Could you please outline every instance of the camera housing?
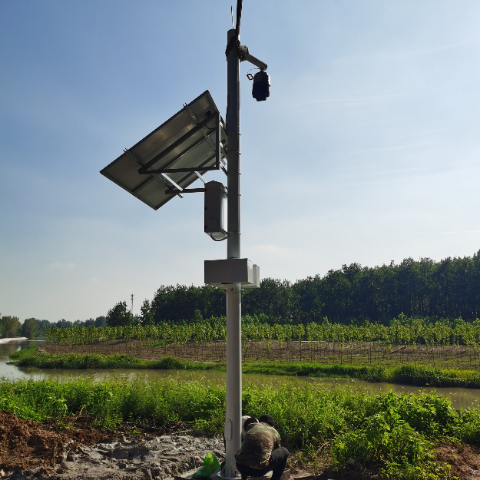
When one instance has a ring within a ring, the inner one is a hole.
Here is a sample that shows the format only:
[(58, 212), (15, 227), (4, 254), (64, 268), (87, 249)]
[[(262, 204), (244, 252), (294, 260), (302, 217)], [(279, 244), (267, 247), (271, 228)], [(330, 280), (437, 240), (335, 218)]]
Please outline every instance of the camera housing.
[(252, 96), (258, 101), (265, 101), (270, 95), (270, 76), (264, 71), (259, 71), (254, 75), (253, 79)]

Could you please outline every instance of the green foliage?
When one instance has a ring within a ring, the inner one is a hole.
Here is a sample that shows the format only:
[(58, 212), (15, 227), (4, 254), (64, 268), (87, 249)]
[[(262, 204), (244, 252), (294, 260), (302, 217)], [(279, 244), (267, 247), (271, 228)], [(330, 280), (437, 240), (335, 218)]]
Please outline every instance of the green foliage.
[(96, 318), (94, 323), (95, 327), (103, 327), (107, 326), (106, 321), (106, 317), (102, 316), (100, 316)]
[(338, 436), (333, 443), (331, 452), (334, 465), (339, 469), (353, 463), (366, 467), (381, 467), (382, 478), (403, 479), (427, 479), (448, 478), (448, 466), (438, 464), (434, 459), (431, 440), (438, 439), (455, 433), (459, 434), (459, 425), (464, 411), (453, 410), (449, 401), (435, 394), (405, 395), (396, 395), (391, 392), (385, 395), (378, 395), (368, 400), (364, 415), (355, 415), (350, 429)]
[(29, 339), (37, 339), (40, 333), (40, 326), (39, 321), (34, 318), (30, 318), (25, 320), (21, 327), (22, 335), (28, 338)]
[(448, 469), (436, 462), (432, 450), (432, 443), (426, 440), (424, 436), (416, 431), (393, 410), (386, 412), (378, 413), (367, 419), (361, 430), (348, 431), (336, 438), (332, 446), (332, 458), (334, 467), (340, 469), (356, 463), (364, 467), (380, 467), (382, 478), (393, 479), (415, 480), (448, 478)]
[(128, 311), (126, 302), (124, 301), (122, 302), (118, 302), (108, 313), (106, 317), (106, 324), (110, 327), (121, 327), (134, 324), (134, 318), (132, 314)]
[[(341, 344), (379, 342), (390, 344), (414, 345), (423, 344), (429, 346), (465, 345), (472, 349), (480, 345), (480, 322), (467, 323), (458, 319), (451, 322), (440, 321), (432, 323), (421, 319), (408, 319), (408, 323), (403, 324), (394, 319), (389, 326), (369, 323), (344, 325), (330, 322), (325, 318), (322, 323), (310, 323), (306, 325), (280, 324), (271, 324), (264, 322), (261, 316), (245, 316), (242, 326), (242, 341), (263, 341), (276, 340), (280, 342), (293, 341), (324, 342)], [(133, 325), (133, 317), (126, 309), (126, 302), (121, 302), (108, 313), (113, 315), (106, 318), (108, 322), (119, 322), (118, 326), (101, 327), (97, 328), (93, 326), (87, 327), (75, 325), (67, 329), (53, 327), (46, 332), (47, 340), (55, 343), (82, 344), (95, 342), (101, 339), (107, 340), (120, 339), (150, 339), (182, 344), (190, 340), (196, 343), (207, 343), (217, 340), (226, 341), (226, 323), (224, 317), (212, 317), (204, 320), (200, 311), (196, 311), (197, 322), (184, 325), (174, 325), (169, 323), (138, 325)]]
[(8, 316), (2, 316), (0, 319), (0, 337), (6, 338), (10, 338), (18, 336), (20, 332), (20, 322), (18, 317)]
[(110, 368), (142, 368), (143, 362), (139, 359), (123, 355), (77, 354), (62, 354), (58, 355), (42, 353), (34, 355), (27, 355), (19, 360), (18, 365), (23, 367), (75, 369)]
[(145, 299), (141, 307), (141, 309), (140, 322), (142, 326), (152, 325), (154, 324), (155, 310), (151, 307), (150, 302), (146, 299)]
[(160, 369), (187, 369), (188, 363), (171, 357), (167, 357), (157, 362), (155, 362), (155, 368)]
[(37, 351), (39, 347), (37, 346), (32, 346), (27, 348), (23, 348), (9, 355), (9, 359), (17, 361), (31, 356), (35, 354)]
[(404, 365), (394, 369), (391, 381), (396, 383), (423, 386), (448, 387), (480, 388), (480, 373), (476, 371), (443, 370), (429, 367), (410, 365)]
[(262, 363), (258, 364), (243, 364), (243, 373), (281, 375), (309, 376), (316, 377), (345, 378), (354, 378), (372, 382), (388, 382), (406, 385), (423, 386), (449, 387), (480, 388), (480, 374), (475, 371), (453, 370), (444, 370), (412, 365), (406, 365), (394, 368), (387, 368), (380, 365), (365, 366), (334, 365), (286, 363)]
[(57, 355), (45, 353), (35, 354), (38, 347), (33, 347), (16, 352), (9, 357), (17, 362), (18, 366), (24, 367), (48, 369), (120, 369), (140, 369), (144, 368), (153, 369), (176, 369), (197, 370), (224, 369), (223, 365), (204, 364), (200, 363), (182, 361), (171, 357), (167, 357), (157, 361), (146, 361), (133, 357), (125, 355), (78, 354), (70, 353)]
[[(394, 368), (387, 368), (379, 365), (369, 366), (362, 366), (283, 363), (252, 363), (243, 365), (242, 369), (243, 373), (257, 374), (303, 376), (338, 378), (354, 378), (371, 382), (388, 382), (406, 385), (448, 387), (480, 388), (480, 374), (474, 371), (446, 370), (410, 365), (406, 365)], [(218, 370), (223, 371), (225, 367), (224, 363), (212, 363), (190, 362), (168, 357), (155, 361), (142, 360), (137, 358), (125, 355), (80, 354), (69, 353), (56, 355), (44, 353), (36, 354), (38, 347), (33, 347), (13, 353), (10, 358), (23, 367), (72, 369), (111, 368), (183, 369), (192, 370)]]
[(458, 421), (456, 427), (452, 430), (452, 435), (463, 440), (466, 443), (480, 446), (480, 409), (463, 409), (458, 412)]
[[(318, 275), (292, 283), (288, 281), (269, 278), (263, 279), (259, 289), (248, 289), (242, 296), (242, 310), (245, 316), (264, 315), (271, 322), (290, 324), (320, 322), (325, 316), (335, 323), (360, 324), (367, 320), (373, 323), (387, 324), (393, 318), (409, 317), (462, 318), (472, 321), (480, 315), (480, 251), (471, 257), (457, 258), (447, 258), (439, 262), (426, 258), (415, 261), (411, 258), (407, 258), (397, 265), (393, 262), (387, 265), (370, 268), (354, 263), (337, 270), (331, 270), (322, 277)], [(160, 286), (150, 304), (154, 311), (155, 323), (166, 321), (176, 324), (193, 321), (195, 309), (200, 310), (204, 318), (225, 316), (225, 302), (223, 292), (212, 287), (177, 286)]]

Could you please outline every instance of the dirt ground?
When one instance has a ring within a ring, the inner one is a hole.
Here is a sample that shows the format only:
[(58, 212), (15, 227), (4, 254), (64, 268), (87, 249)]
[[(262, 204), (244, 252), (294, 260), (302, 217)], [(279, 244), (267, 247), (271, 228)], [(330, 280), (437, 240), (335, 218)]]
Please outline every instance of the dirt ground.
[[(38, 424), (34, 422), (20, 419), (10, 412), (0, 412), (0, 477), (8, 477), (15, 478), (14, 470), (20, 468), (27, 477), (58, 478), (59, 466), (72, 452), (82, 451), (82, 447), (111, 441), (130, 442), (133, 436), (143, 440), (186, 428), (184, 424), (174, 424), (161, 428), (154, 425), (136, 425), (132, 423), (125, 423), (117, 430), (106, 430), (95, 427), (93, 418), (85, 416), (67, 417), (60, 422), (52, 420)], [(328, 455), (321, 457), (315, 470), (311, 465), (298, 462), (298, 454), (293, 454), (289, 460), (290, 472), (286, 477), (297, 480), (362, 480), (380, 478), (374, 471), (366, 472), (355, 466), (340, 472), (333, 472), (328, 467)], [(480, 449), (469, 446), (446, 443), (436, 447), (438, 461), (450, 463), (452, 478), (457, 477), (463, 480), (471, 480), (480, 478)], [(135, 429), (135, 435), (131, 434)]]
[(150, 438), (170, 432), (185, 426), (181, 424), (174, 424), (162, 427), (144, 425), (140, 426), (126, 422), (116, 431), (97, 428), (93, 417), (82, 415), (74, 417), (65, 417), (62, 421), (50, 420), (41, 423), (20, 419), (10, 412), (0, 411), (0, 477), (18, 468), (24, 471), (41, 467), (46, 473), (53, 472), (53, 467), (65, 459), (69, 452), (76, 452), (83, 446), (87, 446), (103, 442), (107, 442), (124, 439), (134, 431), (141, 431), (140, 436)]
[(80, 417), (68, 419), (69, 425), (65, 427), (57, 422), (50, 421), (40, 424), (18, 418), (12, 412), (0, 412), (0, 469), (7, 473), (17, 468), (24, 470), (40, 467), (48, 469), (61, 462), (67, 450), (74, 449), (80, 444), (88, 445), (108, 439), (110, 434), (93, 428), (91, 419)]
[[(245, 342), (242, 346), (242, 358), (244, 362), (265, 362), (310, 363), (361, 365), (381, 364), (386, 366), (412, 362), (440, 368), (476, 369), (480, 367), (480, 355), (475, 349), (465, 346), (392, 345), (375, 342), (365, 343), (342, 344), (327, 342), (301, 342), (295, 341), (280, 343), (276, 341), (269, 342)], [(41, 351), (54, 354), (71, 353), (122, 354), (148, 360), (159, 360), (168, 356), (188, 361), (207, 362), (226, 362), (226, 343), (221, 341), (204, 344), (196, 344), (190, 341), (183, 345), (173, 344), (163, 346), (157, 345), (148, 340), (118, 340), (116, 341), (107, 341), (86, 345), (72, 345), (46, 344), (42, 346)]]

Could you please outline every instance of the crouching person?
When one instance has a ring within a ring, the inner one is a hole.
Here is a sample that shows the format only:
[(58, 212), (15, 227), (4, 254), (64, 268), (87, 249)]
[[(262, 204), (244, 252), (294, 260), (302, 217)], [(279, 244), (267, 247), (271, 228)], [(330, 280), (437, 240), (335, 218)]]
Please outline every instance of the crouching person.
[(248, 419), (245, 423), (245, 437), (240, 450), (235, 454), (237, 468), (242, 476), (242, 480), (246, 480), (247, 476), (254, 477), (260, 477), (271, 471), (273, 472), (270, 480), (280, 480), (285, 468), (289, 453), (287, 449), (280, 446), (280, 435), (274, 427), (274, 419), (269, 415), (263, 415), (258, 419), (258, 423), (254, 423), (256, 419)]

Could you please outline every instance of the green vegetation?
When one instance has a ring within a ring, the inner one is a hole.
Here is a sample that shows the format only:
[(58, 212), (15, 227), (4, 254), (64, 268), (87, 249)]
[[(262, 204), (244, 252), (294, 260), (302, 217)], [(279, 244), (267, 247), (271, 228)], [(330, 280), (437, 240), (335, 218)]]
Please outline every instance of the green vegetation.
[[(245, 361), (268, 362), (281, 360), (290, 363), (305, 362), (326, 364), (375, 365), (380, 364), (393, 368), (399, 364), (412, 363), (445, 368), (477, 368), (480, 363), (480, 320), (469, 323), (461, 319), (429, 323), (424, 320), (408, 318), (401, 315), (388, 326), (366, 322), (362, 325), (332, 324), (326, 318), (320, 323), (289, 325), (259, 323), (258, 318), (245, 316), (242, 328), (242, 339), (243, 357)], [(52, 328), (46, 332), (47, 341), (64, 347), (79, 345), (92, 347), (86, 352), (110, 354), (117, 353), (141, 357), (149, 350), (162, 346), (166, 348), (161, 355), (179, 357), (186, 360), (207, 361), (224, 361), (225, 352), (221, 342), (226, 342), (226, 326), (223, 318), (213, 318), (195, 324), (181, 325), (160, 324), (143, 326), (133, 325), (114, 327), (73, 327), (69, 329)], [(157, 348), (154, 358), (161, 353)]]
[(56, 322), (51, 322), (47, 320), (41, 320), (34, 318), (28, 318), (21, 324), (18, 317), (0, 316), (0, 338), (11, 338), (21, 336), (27, 337), (29, 339), (41, 339), (45, 338), (45, 331), (55, 326), (57, 328), (70, 328), (74, 326), (88, 327), (92, 325), (98, 327), (106, 326), (106, 318), (103, 316), (83, 321), (77, 320), (74, 322), (70, 322), (63, 319)]
[[(331, 322), (347, 324), (354, 320), (362, 323), (367, 319), (373, 323), (386, 323), (403, 313), (409, 317), (456, 318), (461, 317), (472, 321), (480, 316), (480, 250), (471, 257), (449, 258), (436, 262), (428, 258), (423, 258), (418, 261), (408, 258), (397, 264), (392, 261), (389, 265), (363, 267), (357, 263), (343, 265), (341, 269), (331, 270), (323, 276), (317, 275), (293, 283), (286, 280), (267, 278), (262, 281), (260, 289), (247, 289), (242, 296), (242, 312), (246, 315), (265, 315), (270, 323), (301, 323), (320, 322), (326, 316)], [(175, 324), (194, 321), (196, 309), (204, 318), (217, 317), (225, 315), (225, 302), (224, 293), (213, 287), (177, 286), (160, 286), (151, 301), (146, 301), (139, 320), (143, 322), (152, 320), (157, 324), (167, 320)]]
[(139, 323), (135, 318), (133, 314), (128, 310), (127, 305), (125, 301), (119, 302), (107, 313), (106, 319), (106, 323), (109, 327), (124, 326), (135, 324)]
[[(242, 327), (242, 342), (266, 342), (277, 341), (281, 343), (293, 341), (324, 342), (343, 344), (379, 342), (390, 344), (439, 346), (464, 345), (476, 350), (480, 344), (480, 320), (476, 319), (473, 323), (466, 322), (460, 318), (453, 321), (439, 321), (431, 324), (421, 319), (412, 319), (401, 315), (388, 326), (366, 322), (362, 325), (330, 323), (325, 317), (321, 323), (310, 323), (306, 325), (288, 325), (261, 323), (255, 321), (255, 317), (244, 316)], [(184, 344), (190, 341), (200, 344), (226, 340), (226, 323), (224, 318), (213, 318), (209, 320), (187, 325), (171, 325), (166, 323), (145, 326), (132, 325), (113, 327), (74, 327), (67, 329), (54, 327), (46, 331), (47, 342), (72, 345), (85, 345), (107, 340), (148, 340), (156, 342)]]
[(20, 332), (20, 323), (18, 317), (10, 316), (2, 316), (0, 319), (0, 337), (7, 338), (17, 337)]
[(37, 347), (33, 347), (30, 349), (25, 349), (25, 354), (20, 354), (23, 350), (17, 352), (10, 357), (19, 366), (23, 367), (61, 369), (174, 369), (201, 370), (222, 369), (222, 365), (209, 364), (183, 361), (170, 357), (166, 357), (161, 360), (152, 361), (144, 360), (124, 355), (78, 354), (62, 354), (58, 355), (45, 353), (35, 354)]
[(38, 350), (39, 346), (33, 346), (26, 348), (16, 351), (8, 356), (10, 359), (15, 361), (16, 362), (23, 359), (28, 358), (35, 354), (36, 354), (37, 350)]
[(281, 364), (248, 364), (243, 366), (243, 373), (262, 374), (303, 376), (337, 378), (353, 378), (371, 382), (384, 382), (416, 386), (449, 387), (480, 388), (480, 373), (476, 371), (460, 370), (445, 370), (412, 365), (404, 365), (393, 368), (387, 368), (380, 366), (321, 365), (315, 364)]
[[(480, 446), (480, 410), (454, 410), (448, 399), (436, 394), (401, 395), (392, 393), (376, 395), (345, 389), (325, 389), (308, 383), (302, 386), (284, 385), (279, 388), (268, 386), (247, 386), (243, 392), (243, 412), (257, 417), (267, 411), (275, 417), (284, 444), (287, 448), (313, 454), (322, 446), (328, 445), (335, 465), (339, 469), (353, 462), (363, 467), (382, 469), (382, 478), (446, 478), (446, 467), (435, 462), (432, 452), (435, 444), (447, 438)], [(161, 382), (150, 382), (118, 380), (98, 383), (89, 378), (72, 380), (67, 382), (22, 380), (12, 381), (0, 380), (0, 409), (10, 411), (21, 417), (38, 421), (48, 418), (57, 418), (82, 412), (96, 417), (98, 424), (113, 427), (123, 420), (154, 420), (158, 425), (176, 421), (188, 422), (194, 432), (221, 435), (223, 428), (225, 405), (225, 388), (202, 380), (186, 382), (173, 377)]]

